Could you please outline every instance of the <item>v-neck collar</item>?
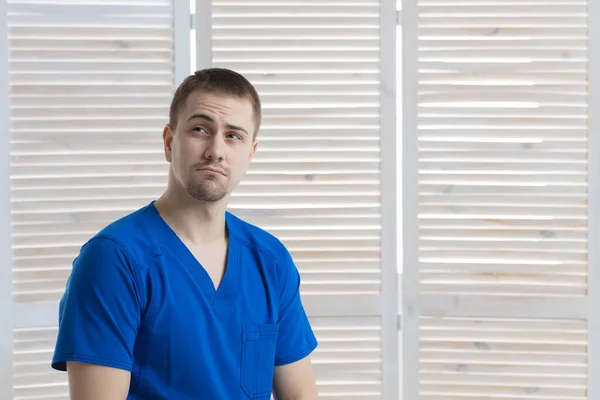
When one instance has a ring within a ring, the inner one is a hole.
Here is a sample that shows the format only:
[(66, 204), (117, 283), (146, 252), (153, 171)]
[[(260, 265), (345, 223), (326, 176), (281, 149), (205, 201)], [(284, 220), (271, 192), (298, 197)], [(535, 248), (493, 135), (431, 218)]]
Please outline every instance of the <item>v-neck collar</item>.
[(174, 252), (185, 267), (186, 266), (195, 278), (210, 302), (214, 305), (231, 303), (237, 292), (241, 269), (241, 253), (240, 243), (235, 238), (235, 233), (233, 228), (234, 222), (230, 213), (226, 211), (225, 219), (228, 236), (227, 260), (224, 275), (219, 285), (216, 289), (212, 280), (208, 273), (184, 243), (164, 220), (156, 208), (153, 201), (149, 206), (162, 229), (165, 238), (166, 252)]

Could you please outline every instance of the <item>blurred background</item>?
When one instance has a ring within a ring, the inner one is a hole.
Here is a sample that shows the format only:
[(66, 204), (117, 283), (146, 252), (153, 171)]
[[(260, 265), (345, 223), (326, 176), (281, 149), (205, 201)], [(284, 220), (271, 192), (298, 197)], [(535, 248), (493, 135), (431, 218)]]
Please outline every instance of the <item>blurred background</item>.
[(231, 212), (272, 232), (288, 246), (302, 276), (302, 297), (320, 345), (313, 358), (320, 398), (374, 400), (596, 400), (600, 399), (600, 262), (597, 226), (600, 216), (600, 141), (592, 107), (599, 103), (600, 29), (589, 21), (600, 16), (598, 2), (577, 0), (343, 0), (9, 0), (0, 4), (0, 46), (8, 56), (0, 58), (0, 119), (6, 139), (0, 145), (0, 400), (68, 400), (66, 375), (49, 369), (57, 329), (57, 307), (74, 259), (82, 244), (108, 223), (156, 199), (166, 187), (166, 171), (161, 138), (174, 88), (192, 71), (212, 66), (232, 68), (246, 76), (257, 88), (265, 108), (259, 148), (249, 172), (232, 197)]

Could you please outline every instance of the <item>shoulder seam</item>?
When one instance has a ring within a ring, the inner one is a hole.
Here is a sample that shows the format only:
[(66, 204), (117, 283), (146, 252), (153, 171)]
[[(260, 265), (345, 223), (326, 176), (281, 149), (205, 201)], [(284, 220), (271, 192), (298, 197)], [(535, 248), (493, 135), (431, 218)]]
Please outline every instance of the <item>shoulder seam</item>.
[(139, 262), (135, 256), (129, 252), (126, 246), (119, 240), (115, 237), (111, 235), (103, 234), (97, 234), (97, 235), (91, 238), (90, 241), (94, 240), (95, 239), (106, 239), (111, 241), (120, 246), (121, 248), (127, 256), (127, 257), (132, 259), (135, 263), (138, 268), (139, 268), (141, 264)]
[(142, 307), (142, 303), (140, 297), (141, 293), (141, 286), (139, 272), (141, 265), (135, 256), (129, 252), (126, 246), (119, 240), (115, 237), (110, 235), (102, 234), (97, 234), (88, 241), (90, 242), (96, 239), (105, 239), (110, 241), (118, 245), (124, 253), (127, 258), (131, 260), (135, 264), (135, 268), (131, 269), (136, 287), (137, 294), (136, 296), (138, 304), (140, 311), (141, 311), (146, 307)]

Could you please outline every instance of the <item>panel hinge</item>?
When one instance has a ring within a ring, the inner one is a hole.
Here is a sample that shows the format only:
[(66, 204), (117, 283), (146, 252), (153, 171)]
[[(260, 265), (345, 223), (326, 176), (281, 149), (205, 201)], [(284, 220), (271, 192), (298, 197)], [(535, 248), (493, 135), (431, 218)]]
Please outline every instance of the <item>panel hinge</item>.
[(190, 14), (190, 28), (191, 30), (195, 30), (196, 28), (196, 15), (191, 13)]
[(396, 13), (397, 13), (397, 17), (396, 19), (397, 25), (402, 25), (402, 10), (397, 10)]
[(402, 325), (402, 320), (401, 315), (398, 314), (397, 317), (397, 330), (400, 331), (401, 331)]

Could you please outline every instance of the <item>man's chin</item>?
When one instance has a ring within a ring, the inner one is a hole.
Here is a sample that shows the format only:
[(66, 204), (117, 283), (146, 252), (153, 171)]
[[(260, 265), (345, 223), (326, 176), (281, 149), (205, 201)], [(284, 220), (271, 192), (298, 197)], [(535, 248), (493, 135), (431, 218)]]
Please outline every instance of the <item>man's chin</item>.
[(187, 187), (188, 194), (197, 200), (203, 202), (214, 203), (218, 202), (222, 200), (226, 197), (228, 193), (225, 188), (213, 187), (217, 185), (210, 185), (211, 187), (207, 187), (206, 183), (202, 184)]

